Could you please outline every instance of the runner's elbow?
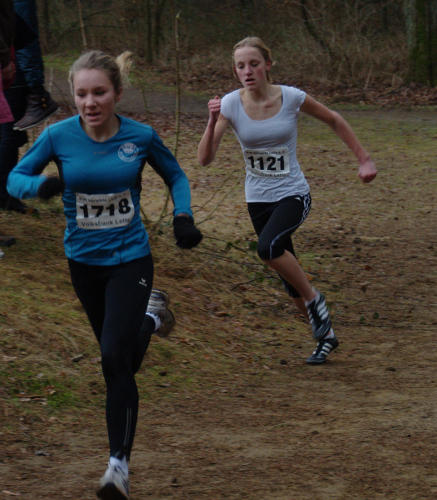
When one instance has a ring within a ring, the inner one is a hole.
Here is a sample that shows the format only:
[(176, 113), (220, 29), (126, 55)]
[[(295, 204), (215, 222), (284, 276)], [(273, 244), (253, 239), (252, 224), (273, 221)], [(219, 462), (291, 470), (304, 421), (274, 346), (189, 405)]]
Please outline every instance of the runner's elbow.
[(210, 155), (202, 154), (200, 151), (197, 156), (198, 161), (201, 166), (206, 166), (210, 164), (214, 159), (214, 155)]
[(199, 159), (199, 164), (202, 166), (207, 166), (212, 162), (204, 159)]
[(331, 114), (328, 121), (327, 122), (330, 127), (335, 131), (337, 131), (341, 129), (341, 128), (345, 126), (346, 122), (340, 113), (339, 113), (335, 111), (331, 111)]

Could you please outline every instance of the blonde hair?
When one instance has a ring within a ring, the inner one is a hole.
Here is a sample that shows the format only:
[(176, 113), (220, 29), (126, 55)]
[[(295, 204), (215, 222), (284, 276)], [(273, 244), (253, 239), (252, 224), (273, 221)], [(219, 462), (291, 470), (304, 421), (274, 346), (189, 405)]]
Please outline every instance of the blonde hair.
[(120, 94), (123, 84), (128, 85), (128, 75), (133, 62), (133, 53), (129, 51), (125, 51), (115, 58), (99, 50), (92, 50), (84, 53), (73, 63), (69, 71), (68, 81), (69, 81), (71, 92), (74, 93), (74, 87), (73, 83), (74, 75), (79, 71), (83, 69), (96, 69), (105, 72), (112, 84), (116, 93)]
[[(234, 58), (236, 50), (237, 50), (243, 47), (252, 47), (258, 49), (265, 61), (273, 64), (272, 58), (271, 51), (263, 41), (261, 38), (255, 36), (251, 36), (243, 39), (234, 45), (232, 53), (232, 63), (233, 72), (234, 76), (238, 79), (235, 69), (235, 60)], [(271, 82), (270, 72), (266, 70), (267, 81)]]

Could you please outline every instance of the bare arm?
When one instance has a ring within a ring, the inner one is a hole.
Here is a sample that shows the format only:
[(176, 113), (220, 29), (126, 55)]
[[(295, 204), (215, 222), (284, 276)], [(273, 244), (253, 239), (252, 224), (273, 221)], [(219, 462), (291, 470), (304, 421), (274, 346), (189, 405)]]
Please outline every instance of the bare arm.
[(198, 146), (197, 156), (199, 163), (203, 166), (210, 164), (214, 159), (220, 143), (229, 121), (220, 113), (221, 99), (217, 96), (208, 102), (209, 116), (208, 122), (206, 128)]
[(346, 144), (355, 155), (359, 163), (359, 170), (358, 175), (363, 182), (367, 183), (372, 181), (377, 176), (377, 170), (374, 163), (370, 157), (370, 155), (362, 146), (348, 122), (338, 113), (331, 110), (311, 97), (307, 95), (304, 102), (301, 107), (302, 111), (328, 124), (342, 141)]

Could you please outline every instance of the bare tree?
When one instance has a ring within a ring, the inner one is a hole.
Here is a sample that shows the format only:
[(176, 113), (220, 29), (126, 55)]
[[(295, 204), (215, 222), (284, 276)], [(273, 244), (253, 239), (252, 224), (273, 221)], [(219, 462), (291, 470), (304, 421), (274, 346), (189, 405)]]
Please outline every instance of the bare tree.
[(156, 57), (159, 55), (160, 45), (163, 38), (163, 25), (162, 21), (164, 9), (166, 4), (166, 0), (146, 0), (145, 8), (146, 12), (146, 27), (147, 51), (146, 51), (148, 63), (153, 63)]
[(39, 0), (38, 4), (41, 24), (43, 29), (40, 30), (40, 41), (43, 51), (47, 51), (51, 44), (52, 38), (50, 28), (50, 13), (49, 9), (48, 0)]
[(80, 28), (82, 39), (83, 48), (86, 49), (88, 44), (87, 45), (87, 40), (86, 36), (85, 27), (83, 16), (81, 0), (77, 0), (77, 4), (79, 20)]
[(408, 39), (409, 55), (409, 81), (434, 86), (437, 84), (437, 0), (404, 0), (405, 15)]

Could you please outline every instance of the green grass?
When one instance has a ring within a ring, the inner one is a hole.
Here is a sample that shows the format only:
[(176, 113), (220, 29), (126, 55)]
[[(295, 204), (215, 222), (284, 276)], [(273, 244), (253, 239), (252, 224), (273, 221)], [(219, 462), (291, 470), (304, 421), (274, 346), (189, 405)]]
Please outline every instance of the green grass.
[(45, 54), (43, 60), (44, 58), (44, 63), (45, 69), (53, 69), (57, 71), (61, 72), (67, 75), (70, 68), (73, 63), (79, 56), (80, 52), (69, 51), (68, 54)]
[(67, 410), (70, 408), (77, 407), (79, 400), (76, 394), (77, 388), (73, 378), (55, 377), (53, 373), (49, 374), (37, 371), (33, 371), (20, 367), (22, 363), (9, 362), (7, 366), (7, 370), (0, 371), (0, 377), (5, 383), (4, 388), (9, 394), (10, 399), (17, 407), (25, 403), (32, 402), (38, 402), (47, 405), (50, 410)]

